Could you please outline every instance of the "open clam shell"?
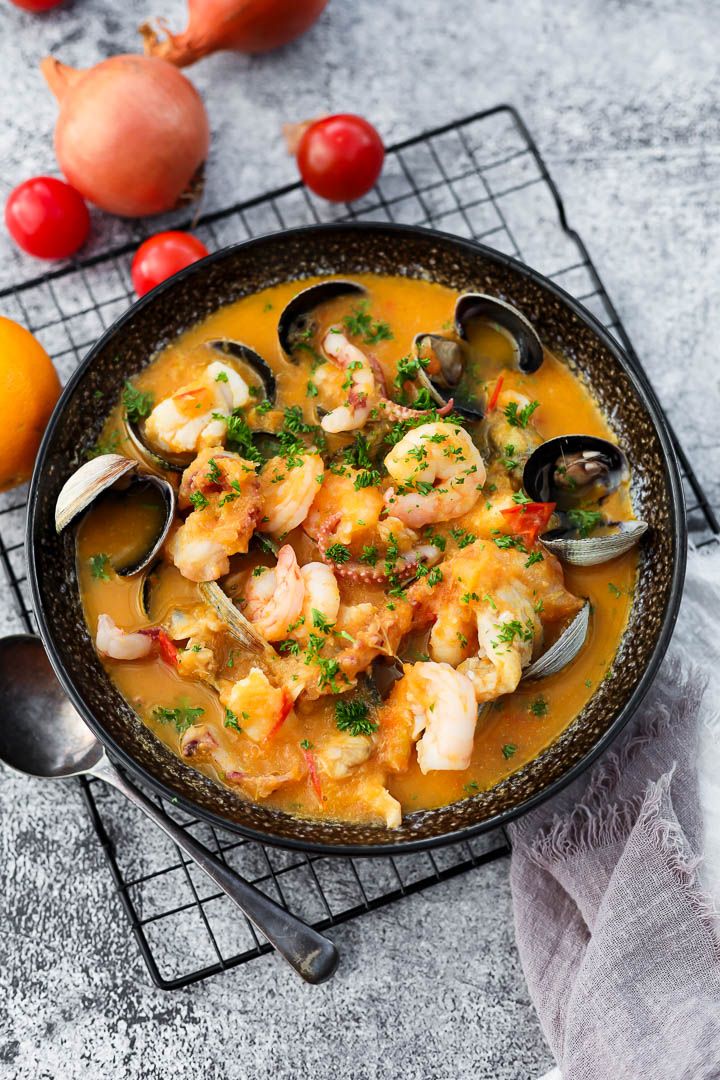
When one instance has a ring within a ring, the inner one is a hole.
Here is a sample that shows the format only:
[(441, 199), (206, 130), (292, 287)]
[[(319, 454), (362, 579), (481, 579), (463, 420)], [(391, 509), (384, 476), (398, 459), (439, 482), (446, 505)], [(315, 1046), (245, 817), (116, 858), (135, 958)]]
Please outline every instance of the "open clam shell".
[(596, 535), (580, 536), (575, 529), (558, 528), (540, 536), (540, 541), (544, 547), (564, 562), (579, 566), (599, 565), (623, 554), (637, 544), (648, 529), (648, 523), (640, 520), (626, 522), (610, 523), (617, 531)]
[(470, 340), (471, 323), (480, 320), (493, 324), (511, 338), (516, 350), (516, 365), (524, 373), (531, 373), (539, 369), (543, 362), (544, 356), (542, 342), (529, 320), (516, 308), (499, 298), (479, 293), (465, 293), (459, 297), (456, 303), (454, 319), (456, 334), (463, 340)]
[(301, 291), (292, 298), (281, 313), (277, 328), (279, 341), (284, 353), (295, 362), (297, 350), (314, 331), (313, 313), (321, 304), (341, 296), (354, 295), (360, 300), (367, 295), (367, 290), (357, 283), (349, 280), (331, 280), (313, 285)]
[(161, 495), (165, 512), (162, 526), (149, 548), (134, 562), (117, 569), (117, 573), (123, 576), (132, 576), (146, 570), (156, 559), (166, 539), (176, 513), (176, 493), (171, 484), (163, 478), (140, 470), (140, 462), (115, 454), (99, 456), (88, 461), (72, 474), (61, 490), (56, 503), (55, 522), (57, 532), (61, 532), (102, 494), (123, 479), (130, 482), (141, 482), (152, 485)]
[(523, 488), (534, 501), (554, 502), (560, 511), (569, 510), (589, 501), (603, 499), (629, 478), (629, 468), (626, 456), (618, 446), (607, 440), (594, 436), (578, 434), (555, 437), (541, 444), (529, 457), (523, 470)]
[[(226, 338), (211, 340), (205, 343), (206, 347), (221, 355), (223, 360), (231, 363), (250, 386), (261, 384), (264, 398), (275, 404), (277, 390), (275, 376), (267, 362), (253, 349), (244, 343), (233, 339)], [(154, 470), (176, 472), (183, 472), (196, 456), (195, 452), (175, 454), (156, 448), (146, 436), (144, 421), (133, 420), (125, 414), (124, 421), (127, 435), (134, 448), (144, 462)], [(248, 377), (248, 369), (255, 378)]]
[[(246, 377), (243, 366), (249, 368), (258, 379), (262, 386), (265, 398), (274, 404), (276, 400), (277, 389), (275, 376), (269, 365), (254, 349), (242, 342), (232, 339), (225, 338), (208, 341), (205, 346), (223, 355), (223, 358), (233, 360), (241, 376)], [(251, 380), (245, 379), (252, 385)]]
[(276, 659), (274, 651), (265, 639), (245, 617), (216, 581), (200, 583), (199, 588), (203, 597), (214, 609), (223, 622), (227, 625), (229, 632), (242, 647), (246, 651), (265, 659)]
[(589, 629), (590, 609), (590, 602), (586, 600), (583, 606), (552, 646), (527, 668), (523, 674), (523, 681), (544, 678), (559, 672), (575, 659), (585, 643)]
[(531, 324), (520, 311), (504, 301), (481, 293), (465, 293), (457, 299), (454, 315), (454, 337), (434, 332), (419, 332), (412, 341), (415, 356), (432, 361), (418, 371), (418, 382), (427, 390), (438, 405), (445, 405), (452, 398), (455, 411), (472, 419), (481, 419), (485, 411), (484, 395), (478, 392), (478, 375), (472, 365), (474, 355), (472, 325), (478, 321), (487, 322), (511, 341), (515, 365), (526, 374), (535, 371), (542, 365), (544, 353), (541, 341)]

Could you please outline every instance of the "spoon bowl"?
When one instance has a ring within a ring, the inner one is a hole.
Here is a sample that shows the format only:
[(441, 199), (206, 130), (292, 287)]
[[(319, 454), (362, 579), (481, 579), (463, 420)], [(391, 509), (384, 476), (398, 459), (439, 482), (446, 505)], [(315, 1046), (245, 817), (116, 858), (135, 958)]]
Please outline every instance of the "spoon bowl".
[(0, 761), (16, 771), (36, 778), (59, 779), (90, 774), (114, 786), (159, 826), (230, 898), (249, 918), (304, 980), (315, 984), (327, 980), (337, 968), (338, 954), (333, 943), (251, 885), (217, 858), (137, 789), (113, 765), (103, 748), (65, 696), (53, 672), (40, 639), (31, 635), (16, 635), (0, 639), (0, 699), (3, 704), (3, 716), (0, 725)]
[(0, 727), (0, 758), (12, 769), (37, 778), (65, 778), (79, 775), (94, 768), (104, 755), (104, 750), (65, 695), (55, 677), (45, 651), (37, 638), (29, 635), (17, 635), (0, 640), (0, 699), (3, 703), (3, 721)]

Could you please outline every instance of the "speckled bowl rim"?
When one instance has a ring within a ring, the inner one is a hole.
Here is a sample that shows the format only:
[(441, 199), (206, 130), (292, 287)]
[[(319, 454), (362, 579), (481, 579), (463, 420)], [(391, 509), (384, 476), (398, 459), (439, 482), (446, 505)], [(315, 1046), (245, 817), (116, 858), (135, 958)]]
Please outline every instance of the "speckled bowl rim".
[[(555, 795), (582, 774), (597, 759), (629, 721), (649, 691), (672, 636), (682, 596), (687, 556), (687, 532), (684, 494), (669, 425), (643, 368), (617, 344), (599, 320), (561, 287), (519, 261), (478, 242), (424, 227), (372, 221), (310, 225), (262, 235), (218, 250), (176, 274), (137, 301), (105, 331), (69, 379), (51, 417), (38, 452), (29, 491), (26, 542), (29, 581), (39, 633), (56, 676), (76, 709), (116, 761), (171, 803), (211, 825), (261, 843), (323, 855), (385, 856), (407, 854), (467, 840), (507, 824)], [(416, 235), (455, 246), (467, 255), (478, 255), (535, 283), (564, 305), (600, 340), (629, 378), (638, 397), (651, 420), (661, 447), (673, 521), (674, 559), (667, 605), (652, 655), (630, 697), (589, 751), (562, 775), (520, 803), (466, 827), (432, 836), (391, 844), (331, 844), (279, 836), (228, 819), (205, 808), (171, 788), (134, 760), (106, 731), (87, 706), (65, 668), (55, 644), (53, 630), (46, 619), (37, 571), (34, 543), (38, 486), (41, 481), (46, 455), (56, 428), (62, 421), (65, 406), (99, 354), (120, 329), (160, 295), (175, 289), (180, 281), (202, 273), (210, 265), (234, 253), (254, 249), (282, 237), (299, 238), (307, 234), (335, 233), (344, 229), (350, 234), (365, 231), (382, 232), (401, 242), (403, 236)]]

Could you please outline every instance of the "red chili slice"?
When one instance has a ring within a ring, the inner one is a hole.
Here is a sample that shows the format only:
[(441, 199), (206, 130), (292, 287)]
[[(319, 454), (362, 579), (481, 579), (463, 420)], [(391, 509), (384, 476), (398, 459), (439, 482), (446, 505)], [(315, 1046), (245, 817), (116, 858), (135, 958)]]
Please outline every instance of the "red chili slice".
[(154, 627), (152, 628), (143, 629), (139, 632), (145, 635), (151, 637), (158, 647), (162, 658), (165, 662), (172, 666), (177, 666), (178, 658), (178, 649), (172, 641), (166, 631), (161, 628)]
[(303, 754), (306, 762), (311, 783), (320, 803), (323, 801), (322, 789), (318, 773), (314, 754), (309, 750), (303, 750)]
[(529, 502), (502, 509), (501, 512), (508, 522), (509, 527), (513, 534), (521, 537), (530, 545), (535, 544), (539, 534), (545, 531), (556, 506), (555, 502)]
[(486, 412), (489, 413), (495, 409), (504, 381), (504, 376), (500, 375), (497, 380), (492, 394), (489, 400)]

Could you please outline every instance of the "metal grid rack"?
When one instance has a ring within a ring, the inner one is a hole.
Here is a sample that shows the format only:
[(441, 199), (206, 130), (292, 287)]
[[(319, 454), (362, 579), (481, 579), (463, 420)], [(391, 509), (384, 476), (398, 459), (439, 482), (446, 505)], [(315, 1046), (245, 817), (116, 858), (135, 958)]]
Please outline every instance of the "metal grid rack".
[[(378, 220), (425, 225), (481, 241), (536, 268), (582, 301), (636, 359), (634, 350), (580, 237), (568, 225), (560, 196), (520, 115), (510, 106), (499, 106), (396, 144), (388, 150), (382, 177), (373, 192), (353, 205), (332, 206), (315, 199), (299, 182), (200, 217), (192, 228), (212, 249), (285, 227), (323, 221)], [(129, 921), (153, 980), (160, 988), (175, 989), (255, 958), (272, 948), (205, 877), (185, 862), (178, 849), (115, 793), (96, 781), (82, 782), (85, 799)], [(165, 809), (247, 878), (322, 930), (508, 854), (508, 843), (501, 832), (419, 855), (373, 858), (326, 858), (268, 847), (216, 830), (164, 803)], [(65, 378), (96, 339), (133, 300), (128, 257), (136, 245), (130, 242), (0, 291), (3, 314), (16, 318), (40, 338)], [(16, 494), (0, 497), (0, 555), (17, 612), (16, 628), (36, 632), (26, 579), (23, 545), (25, 503)], [(682, 449), (675, 438), (685, 488), (691, 536), (697, 546), (717, 542), (720, 525)]]

